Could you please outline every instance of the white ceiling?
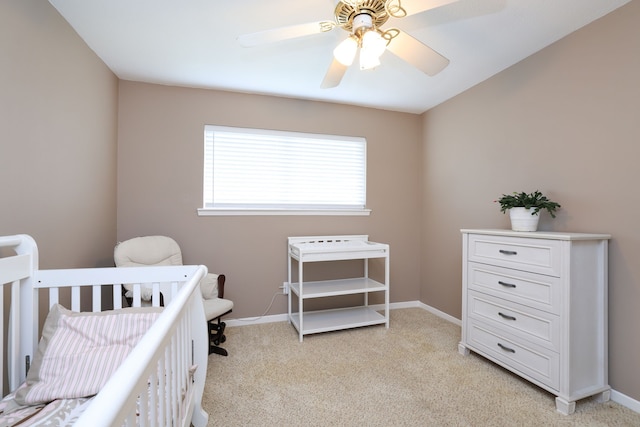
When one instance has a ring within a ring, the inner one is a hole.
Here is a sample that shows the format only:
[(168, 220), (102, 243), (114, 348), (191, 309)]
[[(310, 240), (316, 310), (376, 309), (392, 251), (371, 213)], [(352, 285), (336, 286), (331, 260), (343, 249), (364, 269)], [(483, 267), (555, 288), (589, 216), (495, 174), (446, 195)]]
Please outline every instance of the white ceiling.
[(373, 70), (360, 71), (356, 63), (348, 69), (340, 85), (330, 89), (321, 89), (320, 85), (331, 61), (333, 48), (348, 35), (342, 28), (335, 28), (330, 32), (249, 48), (241, 47), (236, 39), (240, 35), (292, 25), (332, 19), (335, 0), (50, 0), (50, 2), (115, 74), (121, 79), (179, 86), (206, 88), (334, 102), (405, 112), (421, 113), (458, 94), (630, 1), (626, 0), (463, 0), (400, 19), (391, 18), (382, 28), (398, 27), (450, 59), (450, 65), (434, 77), (429, 77), (388, 52), (383, 53), (380, 66)]

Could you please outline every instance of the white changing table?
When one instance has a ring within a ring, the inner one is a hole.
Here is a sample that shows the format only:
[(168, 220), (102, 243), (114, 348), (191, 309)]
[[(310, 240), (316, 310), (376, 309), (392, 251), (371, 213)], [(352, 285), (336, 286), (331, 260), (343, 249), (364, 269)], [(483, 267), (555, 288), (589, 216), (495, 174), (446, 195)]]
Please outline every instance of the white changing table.
[[(288, 318), (299, 333), (299, 339), (302, 343), (304, 335), (380, 324), (389, 327), (389, 244), (370, 242), (367, 235), (348, 235), (346, 236), (313, 236), (288, 238), (288, 281), (289, 285), (288, 300)], [(357, 260), (364, 259), (364, 273), (362, 277), (345, 279), (304, 282), (303, 268), (305, 262), (311, 262), (345, 260)], [(336, 296), (363, 293), (364, 301), (362, 306), (325, 310), (304, 312), (304, 303), (306, 299)], [(369, 278), (368, 263), (370, 258), (384, 258), (385, 267), (384, 284)], [(373, 309), (368, 303), (368, 294), (374, 292), (384, 292), (384, 315)], [(297, 282), (292, 282), (292, 260), (297, 260)], [(292, 312), (293, 295), (297, 296), (298, 312)]]

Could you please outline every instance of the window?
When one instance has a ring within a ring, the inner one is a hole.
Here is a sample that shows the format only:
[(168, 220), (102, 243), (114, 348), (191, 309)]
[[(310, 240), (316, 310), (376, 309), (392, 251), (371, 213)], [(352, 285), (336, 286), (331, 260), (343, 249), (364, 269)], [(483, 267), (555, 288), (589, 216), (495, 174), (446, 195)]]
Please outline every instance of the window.
[(214, 126), (206, 125), (204, 133), (204, 168), (203, 209), (198, 209), (201, 215), (232, 214), (320, 214), (367, 215), (366, 202), (366, 140), (362, 138)]

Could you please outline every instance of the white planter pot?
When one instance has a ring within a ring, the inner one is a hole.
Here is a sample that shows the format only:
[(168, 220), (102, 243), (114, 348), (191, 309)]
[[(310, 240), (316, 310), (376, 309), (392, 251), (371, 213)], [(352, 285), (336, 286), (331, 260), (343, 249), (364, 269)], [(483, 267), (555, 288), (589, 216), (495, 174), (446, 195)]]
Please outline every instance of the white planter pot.
[(532, 210), (523, 207), (509, 208), (509, 212), (513, 231), (536, 231), (538, 225), (539, 219), (539, 215), (531, 215)]

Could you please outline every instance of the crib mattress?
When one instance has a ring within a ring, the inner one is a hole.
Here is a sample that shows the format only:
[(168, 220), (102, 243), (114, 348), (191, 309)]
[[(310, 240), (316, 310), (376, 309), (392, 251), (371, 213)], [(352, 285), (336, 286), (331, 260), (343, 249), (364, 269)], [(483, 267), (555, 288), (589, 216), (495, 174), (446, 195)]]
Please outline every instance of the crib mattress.
[(60, 399), (44, 404), (28, 406), (20, 406), (15, 403), (13, 392), (0, 401), (0, 427), (47, 426), (68, 426), (73, 425), (78, 418), (90, 403), (93, 398)]

